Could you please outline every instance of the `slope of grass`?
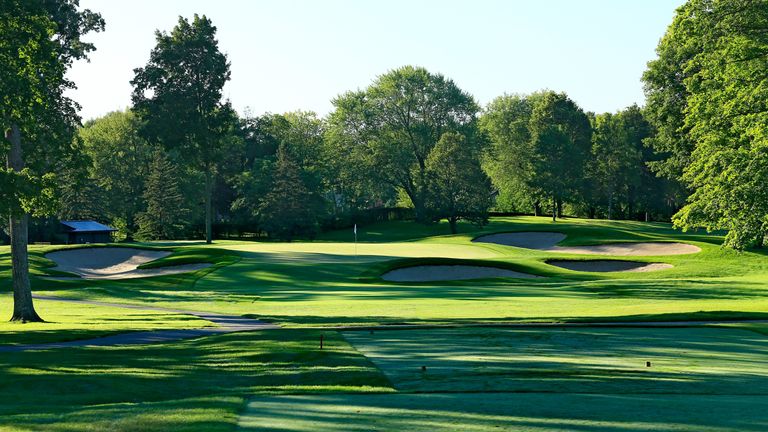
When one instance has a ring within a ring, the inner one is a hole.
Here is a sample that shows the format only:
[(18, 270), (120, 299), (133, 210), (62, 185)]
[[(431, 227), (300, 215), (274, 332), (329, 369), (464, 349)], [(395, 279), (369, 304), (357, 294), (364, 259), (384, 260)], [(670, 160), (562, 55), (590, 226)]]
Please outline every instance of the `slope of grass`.
[[(752, 251), (741, 253), (719, 248), (722, 236), (697, 233), (685, 234), (672, 230), (669, 224), (571, 219), (554, 223), (543, 217), (494, 218), (484, 229), (462, 224), (460, 235), (449, 235), (445, 223), (426, 226), (408, 222), (391, 222), (359, 228), (360, 243), (355, 246), (348, 230), (324, 234), (322, 241), (286, 243), (272, 242), (219, 241), (212, 245), (176, 243), (176, 253), (157, 264), (171, 264), (213, 259), (221, 264), (191, 275), (176, 275), (144, 280), (96, 282), (64, 281), (34, 285), (36, 290), (69, 297), (136, 303), (255, 316), (292, 326), (340, 324), (363, 324), (527, 321), (602, 320), (673, 317), (683, 320), (720, 311), (732, 315), (760, 318), (768, 309), (768, 261), (763, 252)], [(564, 244), (588, 244), (627, 241), (680, 241), (696, 244), (703, 249), (697, 254), (656, 257), (631, 257), (633, 261), (668, 262), (675, 267), (661, 272), (604, 274), (568, 271), (546, 264), (545, 260), (581, 256), (470, 242), (481, 234), (506, 231), (559, 231), (568, 234)], [(513, 268), (548, 277), (530, 280), (497, 279), (431, 283), (392, 283), (381, 281), (377, 276), (393, 267), (444, 259), (469, 264), (478, 259), (482, 264)]]
[(174, 329), (188, 329), (215, 326), (213, 323), (195, 316), (175, 313), (69, 303), (44, 300), (35, 300), (36, 311), (47, 321), (43, 323), (30, 323), (8, 322), (12, 309), (12, 296), (0, 296), (0, 311), (6, 315), (0, 319), (0, 346), (24, 344), (34, 344), (96, 338), (113, 334), (140, 331)]
[(125, 347), (57, 350), (0, 354), (0, 395), (4, 396), (0, 409), (0, 431), (56, 431), (226, 431), (234, 429), (244, 398), (256, 392), (265, 394), (392, 391), (388, 382), (374, 366), (334, 332), (325, 334), (325, 349), (318, 348), (319, 331), (288, 331), (228, 334), (169, 344)]

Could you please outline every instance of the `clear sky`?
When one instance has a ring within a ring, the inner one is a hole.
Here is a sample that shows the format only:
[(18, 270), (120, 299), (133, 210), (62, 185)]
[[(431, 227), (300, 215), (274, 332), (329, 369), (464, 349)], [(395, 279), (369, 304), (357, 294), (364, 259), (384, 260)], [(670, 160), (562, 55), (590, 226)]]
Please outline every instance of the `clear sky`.
[(266, 112), (279, 113), (301, 109), (325, 114), (332, 109), (331, 99), (343, 92), (367, 86), (378, 75), (408, 63), (447, 75), (484, 105), (502, 93), (527, 93), (545, 88), (566, 92), (586, 110), (598, 112), (614, 111), (644, 100), (640, 78), (647, 62), (655, 57), (654, 49), (682, 0), (272, 0), (81, 0), (81, 6), (100, 12), (106, 21), (106, 32), (88, 36), (97, 46), (90, 63), (78, 62), (68, 74), (80, 88), (70, 94), (82, 105), (81, 115), (87, 119), (129, 106), (133, 69), (145, 65), (155, 41), (154, 30), (171, 30), (180, 15), (190, 17), (195, 13), (207, 15), (218, 28), (219, 45), (232, 64), (232, 78), (225, 88), (225, 94), (241, 114), (247, 107), (254, 116)]

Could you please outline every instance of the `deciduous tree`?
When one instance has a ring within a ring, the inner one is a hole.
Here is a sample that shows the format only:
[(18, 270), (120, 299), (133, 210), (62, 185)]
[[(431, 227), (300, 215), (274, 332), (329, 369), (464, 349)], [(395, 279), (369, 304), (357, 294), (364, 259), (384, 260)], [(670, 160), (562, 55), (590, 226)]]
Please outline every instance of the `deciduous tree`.
[(4, 133), (1, 148), (7, 162), (7, 177), (13, 179), (12, 186), (2, 207), (10, 214), (9, 221), (13, 272), (14, 310), (11, 320), (26, 321), (41, 321), (33, 306), (28, 271), (28, 214), (33, 213), (52, 213), (50, 187), (44, 186), (55, 168), (56, 163), (71, 147), (74, 130), (78, 121), (77, 104), (63, 94), (75, 86), (64, 75), (75, 60), (84, 58), (95, 47), (81, 39), (84, 34), (103, 29), (104, 23), (100, 16), (88, 10), (78, 10), (78, 0), (5, 0), (0, 3), (0, 128)]
[(135, 111), (144, 122), (143, 134), (152, 142), (157, 142), (184, 159), (188, 165), (203, 174), (206, 242), (212, 242), (213, 190), (218, 164), (222, 157), (222, 141), (232, 129), (235, 116), (228, 102), (222, 102), (222, 88), (230, 78), (230, 66), (225, 55), (219, 50), (216, 38), (216, 28), (208, 17), (196, 15), (191, 22), (181, 16), (172, 33), (156, 32), (156, 45), (146, 66), (135, 70), (135, 77), (131, 82), (135, 89), (132, 96)]
[(366, 90), (346, 93), (336, 98), (333, 102), (336, 109), (330, 116), (330, 130), (329, 137), (333, 142), (335, 154), (344, 162), (339, 168), (347, 173), (344, 177), (359, 182), (373, 181), (398, 190), (407, 195), (414, 207), (417, 219), (423, 221), (427, 220), (427, 201), (426, 161), (430, 152), (445, 132), (457, 132), (469, 137), (476, 134), (478, 106), (470, 95), (462, 90), (451, 80), (439, 74), (433, 74), (422, 68), (407, 66), (391, 71), (379, 77)]
[(448, 220), (452, 234), (457, 232), (457, 221), (463, 219), (481, 225), (487, 224), (488, 216), (488, 210), (492, 203), (490, 180), (481, 167), (479, 158), (480, 150), (479, 145), (468, 141), (463, 135), (453, 132), (446, 132), (431, 151), (426, 162), (426, 169), (429, 185), (429, 211), (433, 218)]

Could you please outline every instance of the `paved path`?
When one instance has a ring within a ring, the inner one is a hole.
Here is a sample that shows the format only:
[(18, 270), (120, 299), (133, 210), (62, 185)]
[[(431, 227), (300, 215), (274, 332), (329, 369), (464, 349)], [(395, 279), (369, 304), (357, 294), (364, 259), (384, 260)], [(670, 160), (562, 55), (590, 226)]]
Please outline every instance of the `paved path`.
[(261, 321), (242, 317), (215, 313), (183, 310), (149, 306), (70, 299), (48, 296), (34, 295), (35, 299), (93, 305), (169, 312), (196, 316), (219, 325), (216, 327), (193, 329), (163, 330), (132, 332), (113, 335), (90, 339), (48, 343), (5, 346), (0, 346), (0, 353), (76, 347), (112, 346), (125, 345), (139, 345), (182, 340), (212, 335), (243, 331), (254, 331), (280, 328), (279, 326)]

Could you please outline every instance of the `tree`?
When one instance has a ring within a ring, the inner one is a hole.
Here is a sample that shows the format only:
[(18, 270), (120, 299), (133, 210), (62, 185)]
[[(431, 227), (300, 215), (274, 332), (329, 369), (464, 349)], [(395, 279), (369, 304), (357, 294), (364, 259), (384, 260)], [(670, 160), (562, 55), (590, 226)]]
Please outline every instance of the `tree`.
[[(108, 213), (107, 203), (109, 196), (105, 191), (90, 174), (92, 163), (91, 158), (83, 152), (81, 145), (76, 145), (76, 149), (64, 161), (62, 169), (55, 174), (58, 185), (59, 204), (56, 215), (63, 220), (81, 220), (85, 219), (102, 220), (106, 218)], [(76, 142), (79, 137), (75, 137)]]
[[(687, 203), (673, 218), (675, 225), (684, 229), (703, 227), (709, 230), (722, 229), (729, 231), (724, 244), (739, 249), (752, 246), (761, 246), (768, 231), (768, 191), (765, 186), (768, 179), (768, 99), (768, 72), (765, 67), (765, 59), (768, 54), (768, 35), (765, 31), (768, 13), (764, 2), (748, 0), (691, 0), (681, 7), (662, 41), (670, 49), (686, 53), (666, 71), (669, 76), (677, 75), (681, 86), (680, 96), (685, 101), (669, 109), (682, 120), (681, 137), (691, 143), (689, 157), (684, 165), (682, 179), (693, 192), (688, 198)], [(651, 64), (647, 75), (656, 72), (655, 64)]]
[(489, 179), (480, 166), (479, 155), (479, 149), (460, 134), (453, 132), (446, 132), (441, 138), (430, 153), (426, 161), (426, 171), (428, 176), (430, 199), (430, 212), (433, 217), (438, 219), (447, 218), (452, 234), (457, 233), (457, 221), (461, 219), (468, 220), (481, 225), (487, 224), (488, 216), (488, 210), (491, 205), (491, 185)]
[(529, 131), (531, 139), (531, 167), (532, 173), (528, 181), (528, 186), (551, 198), (553, 222), (562, 212), (562, 204), (564, 200), (578, 196), (584, 183), (585, 162), (589, 155), (591, 139), (591, 129), (587, 115), (571, 100), (565, 94), (548, 91), (536, 96), (532, 103)]
[(626, 123), (622, 113), (614, 114), (607, 113), (595, 116), (593, 122), (592, 159), (589, 164), (593, 184), (597, 191), (607, 202), (607, 211), (608, 219), (612, 219), (614, 215), (614, 206), (618, 200), (625, 202), (629, 201), (630, 191), (639, 187), (642, 170), (641, 153), (637, 146), (638, 142), (632, 140), (630, 136), (631, 131)]
[(529, 127), (531, 116), (531, 96), (511, 95), (503, 95), (493, 100), (488, 106), (480, 119), (480, 127), (490, 142), (489, 148), (484, 163), (485, 168), (495, 187), (498, 191), (497, 205), (505, 211), (524, 211), (530, 208), (534, 208), (534, 214), (538, 216), (540, 212), (540, 197), (529, 186), (533, 172), (533, 150)]
[(89, 180), (104, 191), (104, 201), (108, 203), (108, 214), (114, 224), (120, 226), (128, 241), (132, 240), (137, 228), (136, 216), (144, 207), (142, 197), (152, 155), (152, 148), (139, 134), (140, 125), (134, 113), (128, 110), (109, 113), (102, 117), (87, 122), (78, 134), (83, 143), (83, 151), (90, 159)]
[(132, 98), (135, 112), (144, 122), (143, 134), (152, 142), (159, 142), (169, 151), (179, 155), (192, 167), (203, 174), (206, 242), (212, 243), (213, 191), (217, 167), (222, 155), (222, 141), (234, 125), (235, 115), (229, 104), (222, 102), (222, 88), (230, 78), (230, 66), (225, 55), (220, 52), (215, 38), (216, 28), (208, 18), (196, 14), (191, 22), (181, 16), (171, 34), (156, 32), (156, 45), (146, 66), (135, 70), (135, 77), (131, 82), (134, 87)]
[(693, 149), (693, 143), (688, 136), (688, 129), (685, 124), (684, 113), (687, 107), (688, 90), (684, 81), (697, 71), (689, 67), (691, 59), (704, 48), (704, 40), (693, 35), (686, 21), (694, 12), (689, 3), (679, 8), (673, 22), (658, 44), (656, 51), (658, 57), (648, 63), (648, 67), (642, 77), (645, 87), (646, 102), (645, 116), (655, 129), (655, 134), (647, 139), (647, 143), (664, 157), (649, 164), (653, 171), (666, 178), (678, 180), (682, 175), (684, 167), (688, 165), (690, 156)]
[[(246, 161), (241, 172), (237, 173), (230, 181), (236, 191), (236, 197), (232, 203), (231, 209), (236, 212), (245, 212), (250, 219), (258, 223), (268, 215), (262, 214), (262, 201), (273, 185), (272, 176), (275, 170), (280, 148), (298, 168), (304, 185), (315, 197), (319, 197), (325, 189), (326, 183), (330, 177), (327, 171), (327, 160), (323, 143), (324, 123), (312, 112), (299, 111), (283, 114), (267, 114), (248, 122), (245, 141)], [(324, 216), (324, 206), (318, 206), (317, 218)]]
[(270, 236), (279, 239), (289, 241), (297, 237), (306, 237), (313, 238), (318, 230), (318, 215), (321, 211), (322, 199), (308, 187), (301, 173), (301, 169), (283, 145), (278, 149), (278, 156), (273, 175), (273, 183), (268, 193), (263, 197), (260, 210), (263, 220), (263, 226)]
[(78, 11), (78, 0), (4, 0), (0, 5), (0, 128), (4, 133), (1, 150), (6, 156), (8, 176), (14, 179), (1, 208), (8, 209), (11, 244), (14, 309), (11, 321), (42, 321), (34, 308), (30, 287), (27, 250), (28, 242), (28, 214), (44, 214), (54, 212), (51, 198), (51, 174), (55, 169), (54, 164), (70, 149), (75, 126), (79, 122), (76, 103), (64, 95), (65, 90), (75, 87), (64, 75), (75, 60), (84, 58), (94, 47), (80, 38), (88, 32), (103, 30), (104, 23), (100, 16), (88, 10)]
[(157, 150), (153, 155), (148, 175), (144, 189), (143, 198), (146, 204), (146, 211), (138, 214), (138, 229), (137, 236), (143, 240), (175, 239), (185, 227), (185, 221), (188, 212), (184, 207), (184, 198), (180, 190), (177, 169), (165, 153), (161, 150)]
[(333, 153), (343, 160), (341, 168), (345, 173), (343, 177), (356, 182), (385, 184), (404, 193), (414, 206), (417, 220), (427, 221), (427, 196), (426, 161), (430, 152), (445, 132), (457, 132), (469, 137), (476, 135), (478, 106), (470, 95), (459, 89), (453, 81), (439, 74), (433, 74), (422, 68), (406, 66), (391, 71), (379, 77), (365, 91), (349, 92), (338, 97), (333, 102), (336, 110), (330, 115), (329, 138), (332, 142)]

